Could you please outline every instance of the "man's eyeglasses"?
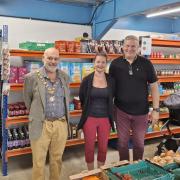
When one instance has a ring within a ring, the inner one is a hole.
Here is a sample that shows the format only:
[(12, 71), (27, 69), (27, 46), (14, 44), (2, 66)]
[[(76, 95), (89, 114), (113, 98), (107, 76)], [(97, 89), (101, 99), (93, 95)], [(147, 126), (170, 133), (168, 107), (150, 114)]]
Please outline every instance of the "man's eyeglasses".
[(55, 59), (53, 60), (57, 61), (59, 60), (59, 57), (54, 57), (50, 56), (45, 58), (47, 58), (47, 59), (51, 61), (51, 60)]

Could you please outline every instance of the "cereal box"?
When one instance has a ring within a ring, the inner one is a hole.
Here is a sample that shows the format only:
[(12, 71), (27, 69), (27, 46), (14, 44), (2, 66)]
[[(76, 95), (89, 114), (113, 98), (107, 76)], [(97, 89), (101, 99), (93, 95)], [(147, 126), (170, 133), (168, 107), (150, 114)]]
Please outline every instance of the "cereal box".
[(68, 62), (60, 62), (58, 65), (58, 66), (60, 69), (61, 70), (67, 74), (69, 77), (70, 75), (70, 63)]
[(86, 76), (93, 72), (94, 70), (94, 68), (93, 63), (82, 63), (82, 79)]
[(80, 83), (81, 81), (81, 63), (71, 63), (70, 66), (70, 78), (71, 82)]

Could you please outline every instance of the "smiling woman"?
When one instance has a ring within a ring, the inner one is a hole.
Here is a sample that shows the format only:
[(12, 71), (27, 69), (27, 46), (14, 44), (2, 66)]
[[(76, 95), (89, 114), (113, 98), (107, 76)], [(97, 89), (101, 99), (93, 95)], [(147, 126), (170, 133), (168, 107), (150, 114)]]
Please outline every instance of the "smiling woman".
[(81, 83), (79, 95), (81, 103), (82, 109), (82, 115), (80, 121), (78, 125), (78, 129), (83, 129), (85, 141), (85, 158), (87, 165), (88, 169), (90, 170), (94, 168), (94, 145), (96, 138), (96, 133), (98, 138), (98, 153), (97, 162), (98, 160), (97, 166), (99, 167), (105, 163), (106, 157), (108, 139), (110, 131), (110, 126), (114, 129), (113, 124), (113, 106), (114, 86), (114, 82), (112, 78), (107, 74), (106, 75), (105, 71), (107, 60), (107, 55), (104, 53), (99, 53), (95, 55), (94, 66), (95, 71), (83, 79), (82, 83)]

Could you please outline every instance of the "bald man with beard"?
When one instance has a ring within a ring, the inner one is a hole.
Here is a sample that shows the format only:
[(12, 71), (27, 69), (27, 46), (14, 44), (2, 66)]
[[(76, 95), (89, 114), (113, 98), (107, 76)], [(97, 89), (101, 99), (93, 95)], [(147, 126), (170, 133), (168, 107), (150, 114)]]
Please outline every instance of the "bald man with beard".
[(62, 157), (64, 150), (68, 134), (68, 128), (69, 112), (68, 108), (69, 104), (69, 96), (68, 77), (65, 73), (58, 69), (58, 64), (60, 60), (59, 52), (56, 48), (50, 48), (45, 51), (42, 59), (44, 66), (38, 70), (30, 73), (25, 76), (24, 87), (24, 98), (25, 104), (30, 113), (29, 114), (29, 134), (31, 145), (33, 161), (32, 180), (45, 180), (45, 164), (48, 151), (49, 151), (49, 165), (50, 175), (49, 180), (59, 180), (62, 164)]

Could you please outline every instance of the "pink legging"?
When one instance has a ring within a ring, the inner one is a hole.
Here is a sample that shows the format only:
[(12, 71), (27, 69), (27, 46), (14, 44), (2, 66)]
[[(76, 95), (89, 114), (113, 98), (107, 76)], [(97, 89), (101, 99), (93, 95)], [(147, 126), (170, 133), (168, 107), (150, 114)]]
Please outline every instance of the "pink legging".
[(84, 125), (83, 128), (85, 143), (85, 159), (87, 163), (91, 163), (94, 162), (94, 151), (96, 138), (96, 134), (97, 132), (98, 148), (98, 153), (97, 160), (100, 162), (105, 162), (106, 158), (107, 149), (108, 139), (110, 132), (110, 125), (109, 120), (108, 118), (104, 118), (88, 117), (87, 120)]
[(148, 115), (130, 115), (122, 111), (118, 108), (116, 108), (117, 113), (116, 122), (117, 129), (118, 135), (118, 148), (119, 150), (120, 160), (129, 160), (129, 153), (128, 144), (130, 137), (130, 130), (132, 130), (132, 134), (133, 152), (133, 160), (137, 160), (142, 159), (144, 151), (144, 139), (148, 123)]

